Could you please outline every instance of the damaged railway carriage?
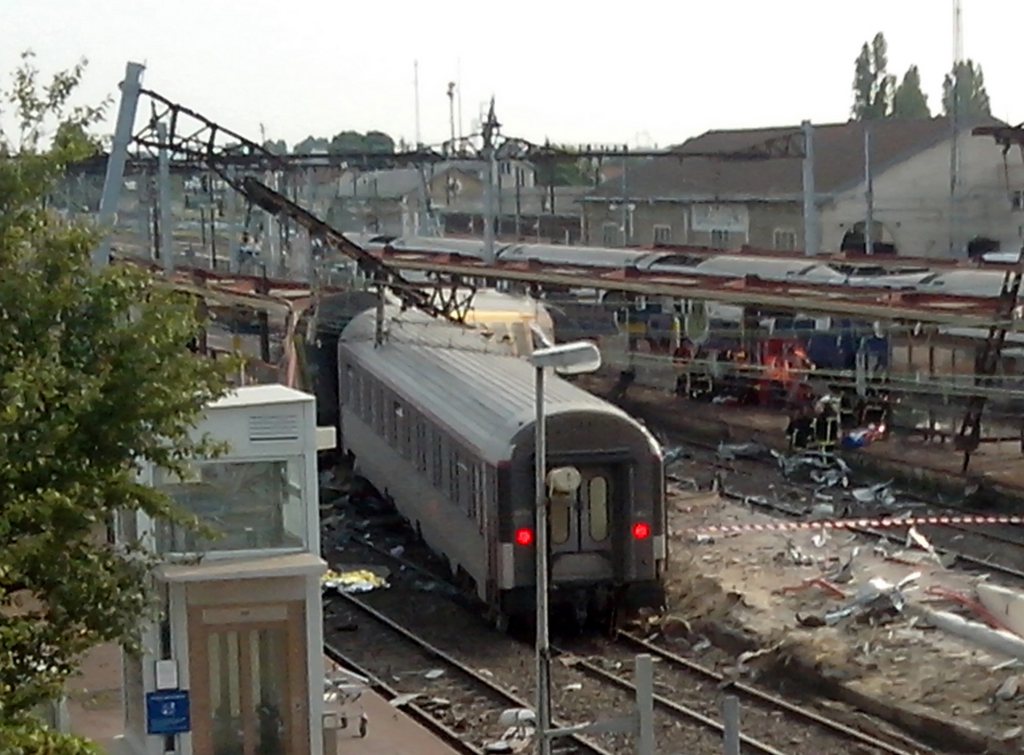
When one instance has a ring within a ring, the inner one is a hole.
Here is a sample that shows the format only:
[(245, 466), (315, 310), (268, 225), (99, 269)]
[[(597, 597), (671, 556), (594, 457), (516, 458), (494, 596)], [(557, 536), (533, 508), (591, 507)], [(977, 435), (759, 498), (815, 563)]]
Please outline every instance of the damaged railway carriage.
[[(534, 462), (534, 369), (484, 332), (433, 321), (421, 314), (388, 308), (386, 333), (382, 344), (374, 345), (375, 314), (371, 311), (356, 317), (341, 335), (338, 352), (342, 447), (353, 458), (356, 471), (391, 501), (434, 551), (446, 559), (453, 573), (486, 603), (497, 621), (531, 614), (535, 603)], [(666, 521), (662, 456), (658, 443), (644, 427), (621, 410), (553, 375), (545, 388), (547, 468), (575, 467), (582, 481), (572, 496), (552, 498), (550, 525), (552, 603), (574, 608), (579, 616), (630, 605), (660, 604), (666, 556)]]

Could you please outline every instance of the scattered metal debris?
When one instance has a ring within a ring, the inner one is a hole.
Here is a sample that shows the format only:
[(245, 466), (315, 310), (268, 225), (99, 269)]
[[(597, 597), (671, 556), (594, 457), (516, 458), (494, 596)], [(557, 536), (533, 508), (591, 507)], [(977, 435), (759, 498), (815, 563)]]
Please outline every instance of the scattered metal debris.
[(851, 491), (853, 498), (862, 503), (880, 503), (885, 506), (890, 507), (896, 504), (896, 498), (892, 491), (893, 480), (860, 488), (856, 488)]
[(1009, 701), (1015, 698), (1020, 690), (1021, 683), (1021, 679), (1019, 675), (1013, 675), (1005, 680), (1000, 686), (995, 693), (995, 697), (999, 700), (1004, 701)]
[(769, 449), (761, 443), (753, 442), (728, 444), (724, 442), (720, 442), (717, 449), (717, 456), (723, 460), (748, 459), (757, 459), (765, 457), (769, 454)]
[(896, 586), (881, 578), (876, 577), (861, 586), (853, 600), (843, 607), (826, 612), (823, 617), (826, 625), (833, 626), (848, 618), (853, 617), (872, 623), (878, 623), (901, 613), (907, 602), (902, 590), (921, 577), (920, 571), (904, 577)]

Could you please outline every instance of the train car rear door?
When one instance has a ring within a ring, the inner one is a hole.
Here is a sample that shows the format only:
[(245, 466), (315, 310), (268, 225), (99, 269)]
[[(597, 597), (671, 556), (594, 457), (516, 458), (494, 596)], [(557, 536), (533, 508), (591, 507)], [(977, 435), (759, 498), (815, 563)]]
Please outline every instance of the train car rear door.
[(574, 496), (552, 499), (550, 506), (550, 539), (553, 558), (553, 574), (554, 578), (606, 578), (612, 575), (611, 527), (616, 490), (615, 476), (609, 467), (579, 467), (582, 481)]

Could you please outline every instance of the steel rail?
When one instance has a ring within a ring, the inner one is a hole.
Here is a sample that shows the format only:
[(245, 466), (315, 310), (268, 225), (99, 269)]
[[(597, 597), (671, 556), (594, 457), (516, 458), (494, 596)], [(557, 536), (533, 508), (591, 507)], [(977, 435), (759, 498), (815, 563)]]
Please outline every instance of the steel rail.
[[(912, 753), (809, 709), (790, 702), (778, 696), (737, 681), (731, 681), (729, 687), (752, 699), (782, 710), (792, 715), (869, 746), (877, 748), (893, 755), (912, 755)], [(727, 681), (722, 675), (691, 660), (683, 657), (653, 643), (626, 632), (619, 632), (617, 636), (620, 640), (672, 664), (704, 677), (722, 685)]]
[[(436, 658), (508, 702), (516, 707), (530, 709), (530, 705), (524, 700), (495, 682), (460, 661), (450, 654), (416, 635), (405, 627), (386, 616), (355, 596), (338, 592), (337, 597), (390, 629), (418, 647), (422, 651)], [(582, 751), (599, 755), (613, 755), (602, 747), (579, 735), (574, 734), (568, 736)], [(566, 724), (553, 721), (559, 728)]]
[[(655, 706), (672, 712), (678, 717), (685, 718), (720, 734), (724, 732), (724, 725), (700, 712), (672, 700), (655, 692), (653, 698)], [(605, 670), (587, 660), (579, 659), (572, 666), (596, 678), (635, 694), (636, 688), (632, 681)], [(773, 747), (769, 744), (748, 735), (740, 734), (740, 742), (763, 755), (789, 755)], [(574, 654), (563, 650), (555, 650), (561, 655), (570, 656)]]

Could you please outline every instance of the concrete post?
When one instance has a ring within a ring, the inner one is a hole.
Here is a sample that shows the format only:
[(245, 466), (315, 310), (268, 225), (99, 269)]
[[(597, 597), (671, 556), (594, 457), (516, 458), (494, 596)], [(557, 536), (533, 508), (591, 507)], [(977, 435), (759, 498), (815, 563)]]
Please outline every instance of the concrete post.
[(740, 711), (738, 698), (732, 694), (723, 699), (723, 727), (724, 749), (725, 755), (740, 755)]
[(171, 204), (171, 198), (168, 147), (168, 137), (166, 124), (161, 121), (156, 124), (157, 139), (160, 144), (158, 156), (158, 174), (159, 246), (162, 265), (165, 272), (169, 274), (174, 272), (173, 226), (173, 216)]
[(635, 658), (635, 679), (638, 726), (638, 740), (637, 755), (654, 755), (655, 751), (654, 726), (653, 667), (651, 655), (641, 654)]
[(803, 201), (804, 237), (805, 255), (814, 256), (820, 252), (820, 237), (817, 207), (814, 168), (814, 144), (813, 127), (810, 121), (805, 120), (802, 124), (804, 139), (803, 180)]
[(874, 254), (873, 237), (873, 182), (871, 152), (871, 141), (872, 137), (870, 121), (865, 121), (864, 126), (864, 155), (865, 177), (866, 220), (865, 233), (865, 254), (870, 255)]
[[(240, 237), (238, 219), (238, 197), (237, 192), (232, 186), (226, 187), (225, 205), (228, 239), (228, 270), (232, 273), (238, 273), (240, 266)], [(231, 181), (235, 181), (237, 172), (235, 166), (229, 166), (226, 173)]]
[(94, 269), (103, 269), (108, 265), (110, 250), (110, 235), (108, 226), (112, 225), (116, 218), (124, 176), (128, 147), (131, 141), (141, 85), (141, 76), (144, 68), (141, 64), (130, 62), (126, 65), (125, 78), (121, 85), (121, 97), (111, 150), (107, 163), (102, 195), (100, 202), (98, 222), (104, 230), (104, 236), (93, 254), (92, 260)]
[(489, 144), (485, 149), (487, 183), (485, 190), (485, 226), (484, 230), (485, 248), (485, 253), (484, 257), (487, 264), (493, 264), (495, 256), (495, 206), (494, 199), (496, 175), (495, 166), (495, 149)]

